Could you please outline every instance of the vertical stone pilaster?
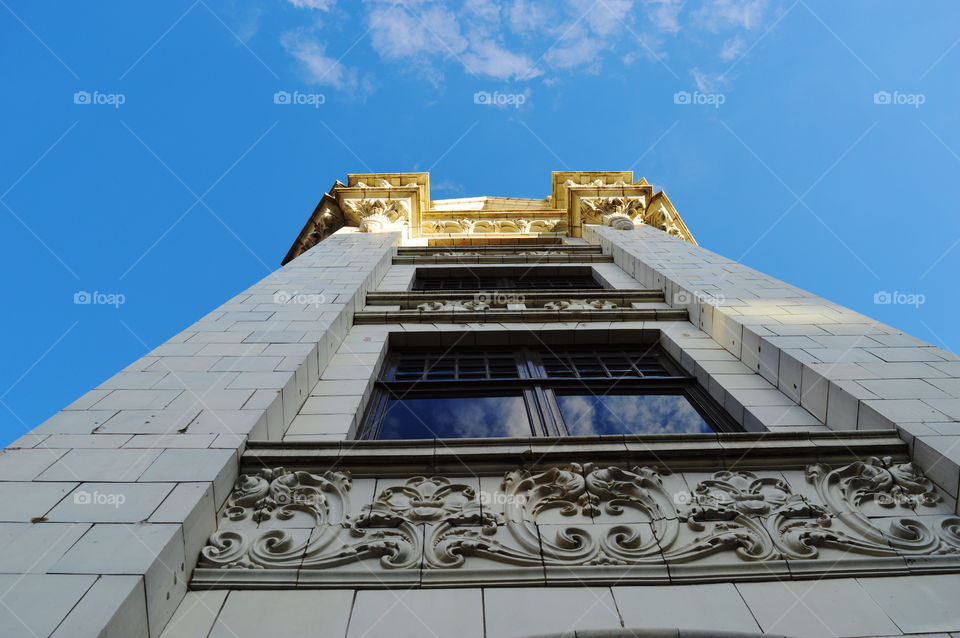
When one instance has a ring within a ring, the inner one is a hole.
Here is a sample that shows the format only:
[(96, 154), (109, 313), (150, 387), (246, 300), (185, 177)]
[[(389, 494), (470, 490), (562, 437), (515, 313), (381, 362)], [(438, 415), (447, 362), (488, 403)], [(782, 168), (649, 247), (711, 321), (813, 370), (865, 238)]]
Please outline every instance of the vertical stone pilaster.
[(216, 527), (216, 512), (236, 480), (239, 454), (248, 438), (279, 440), (350, 327), (368, 289), (377, 284), (388, 268), (400, 233), (361, 233), (346, 227), (238, 295), (83, 396), (18, 441), (0, 456), (1, 488), (8, 497), (0, 513), (20, 553), (43, 559), (22, 567), (30, 576), (21, 579), (10, 566), (2, 565), (12, 610), (33, 635), (47, 636), (58, 626), (96, 632), (93, 622), (110, 635), (158, 637), (185, 594), (188, 577), (202, 545)]

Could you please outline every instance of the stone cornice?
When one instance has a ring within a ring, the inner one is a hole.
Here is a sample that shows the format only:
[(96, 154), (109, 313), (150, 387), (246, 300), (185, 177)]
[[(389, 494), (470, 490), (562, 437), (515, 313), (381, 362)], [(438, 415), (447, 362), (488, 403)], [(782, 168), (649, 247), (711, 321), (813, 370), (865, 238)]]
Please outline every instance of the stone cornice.
[(656, 191), (645, 179), (634, 181), (632, 171), (565, 171), (552, 173), (551, 195), (544, 199), (488, 196), (430, 200), (430, 173), (378, 173), (348, 174), (347, 184), (337, 181), (317, 207), (285, 258), (283, 264), (307, 250), (342, 225), (356, 226), (361, 232), (401, 231), (406, 239), (429, 238), (460, 239), (496, 238), (581, 237), (584, 224), (605, 224), (621, 230), (632, 230), (638, 225), (649, 225), (692, 243), (696, 242), (665, 193)]

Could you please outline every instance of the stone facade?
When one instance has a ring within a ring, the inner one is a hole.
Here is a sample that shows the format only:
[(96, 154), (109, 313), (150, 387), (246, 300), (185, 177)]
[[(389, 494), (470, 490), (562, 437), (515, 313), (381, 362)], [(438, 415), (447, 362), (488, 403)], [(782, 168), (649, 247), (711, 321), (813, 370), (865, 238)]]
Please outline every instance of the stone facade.
[[(960, 518), (956, 517), (960, 475), (960, 357), (698, 247), (667, 195), (627, 172), (553, 173), (551, 195), (541, 200), (491, 197), (432, 201), (427, 173), (352, 175), (325, 195), (286, 257), (286, 265), (71, 404), (1, 453), (0, 564), (0, 636), (228, 637), (289, 636), (716, 636), (721, 635), (844, 636), (960, 635)], [(715, 400), (744, 432), (691, 435), (629, 435), (404, 441), (358, 440), (377, 376), (392, 346), (659, 344)], [(411, 291), (413, 276), (446, 276), (459, 268), (494, 279), (524, 272), (589, 272), (603, 290), (531, 292), (524, 297)]]

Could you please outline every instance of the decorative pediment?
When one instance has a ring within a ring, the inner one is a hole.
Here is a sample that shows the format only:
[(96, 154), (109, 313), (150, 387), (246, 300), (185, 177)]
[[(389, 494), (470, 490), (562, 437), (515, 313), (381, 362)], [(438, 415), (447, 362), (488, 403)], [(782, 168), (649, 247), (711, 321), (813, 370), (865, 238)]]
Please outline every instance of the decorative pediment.
[(627, 232), (639, 225), (651, 226), (692, 243), (696, 243), (667, 196), (642, 179), (634, 181), (632, 171), (563, 171), (552, 173), (551, 195), (543, 199), (489, 196), (430, 200), (430, 173), (378, 173), (348, 174), (347, 183), (336, 182), (318, 206), (283, 262), (289, 261), (344, 225), (355, 227), (361, 232), (402, 232), (405, 240), (448, 238), (474, 242), (479, 236), (539, 239), (545, 237), (582, 237), (583, 224), (604, 224)]

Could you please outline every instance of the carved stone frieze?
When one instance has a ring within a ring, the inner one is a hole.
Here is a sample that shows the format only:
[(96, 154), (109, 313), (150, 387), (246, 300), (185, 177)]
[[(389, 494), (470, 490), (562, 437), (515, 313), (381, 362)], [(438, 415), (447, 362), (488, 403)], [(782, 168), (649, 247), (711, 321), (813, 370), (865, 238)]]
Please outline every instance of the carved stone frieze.
[(441, 300), (443, 301), (434, 301), (422, 303), (416, 306), (416, 310), (427, 311), (445, 311), (449, 310), (456, 311), (478, 311), (490, 309), (490, 304), (482, 301)]
[(429, 219), (423, 220), (421, 229), (424, 234), (468, 234), (491, 233), (527, 233), (566, 232), (566, 221), (561, 219), (496, 219), (468, 218), (464, 217), (456, 219)]
[(432, 256), (437, 257), (451, 257), (474, 256), (480, 256), (483, 254), (479, 252), (459, 251), (449, 251), (447, 252), (442, 252), (432, 253), (431, 257)]
[[(842, 569), (846, 560), (861, 567), (867, 559), (884, 573), (907, 570), (903, 559), (936, 558), (939, 571), (960, 571), (960, 517), (951, 514), (923, 515), (941, 500), (931, 482), (909, 463), (897, 464), (887, 459), (870, 458), (834, 469), (818, 463), (805, 468), (806, 485), (792, 485), (776, 472), (721, 471), (700, 479), (687, 491), (681, 478), (651, 467), (623, 467), (576, 463), (535, 471), (520, 469), (505, 473), (494, 495), (444, 477), (416, 476), (379, 490), (372, 501), (354, 509), (350, 500), (351, 480), (347, 472), (310, 473), (279, 468), (240, 476), (222, 514), (225, 522), (202, 550), (198, 572), (202, 581), (206, 570), (296, 569), (310, 574), (310, 582), (323, 582), (322, 570), (373, 559), (382, 571), (419, 569), (424, 573), (482, 565), (514, 570), (582, 569), (586, 579), (602, 578), (603, 569), (630, 565), (635, 578), (666, 564), (695, 566), (708, 557), (727, 557), (721, 562), (735, 573), (738, 564), (791, 561), (815, 561), (823, 551), (841, 550), (836, 569)], [(296, 515), (309, 517), (314, 526), (308, 532), (281, 526)], [(885, 517), (868, 510), (875, 505), (913, 514)], [(337, 573), (330, 572), (329, 582), (339, 582)]]
[(543, 307), (549, 310), (610, 310), (617, 309), (618, 305), (612, 301), (599, 299), (595, 300), (583, 299), (585, 300), (573, 299), (569, 301), (565, 300), (546, 302)]
[(357, 188), (367, 189), (378, 188), (390, 188), (393, 186), (388, 180), (375, 178), (369, 184), (363, 181), (357, 181), (354, 186)]

